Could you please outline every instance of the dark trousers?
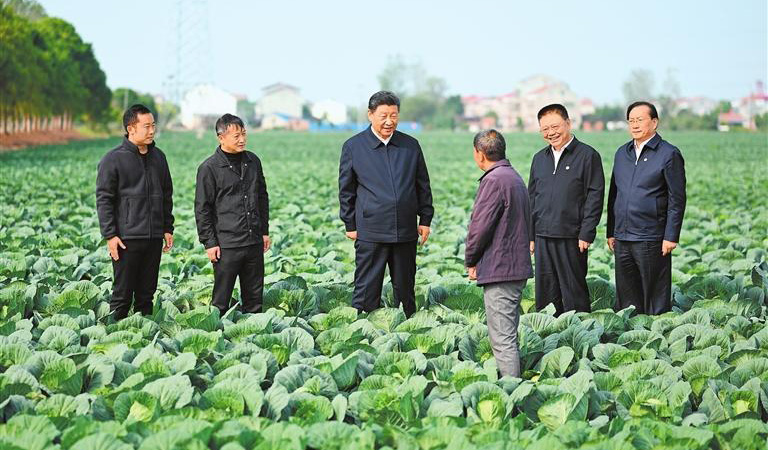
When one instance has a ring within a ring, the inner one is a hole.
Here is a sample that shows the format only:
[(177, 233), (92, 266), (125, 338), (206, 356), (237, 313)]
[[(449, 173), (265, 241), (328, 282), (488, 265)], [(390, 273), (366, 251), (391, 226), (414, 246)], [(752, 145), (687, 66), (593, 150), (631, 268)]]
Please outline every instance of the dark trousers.
[(380, 243), (355, 240), (356, 255), (355, 284), (352, 305), (360, 311), (370, 312), (380, 307), (382, 287), (385, 267), (388, 266), (392, 283), (395, 302), (402, 305), (406, 316), (410, 317), (416, 310), (414, 289), (415, 283), (417, 241), (398, 243)]
[(125, 249), (118, 246), (118, 261), (112, 260), (114, 279), (112, 297), (110, 301), (110, 309), (116, 321), (126, 318), (133, 302), (134, 311), (148, 316), (153, 312), (153, 298), (157, 287), (159, 268), (163, 244), (162, 239), (132, 239), (123, 241)]
[(590, 299), (588, 287), (586, 282), (588, 251), (580, 252), (577, 238), (550, 238), (537, 236), (535, 242), (535, 294), (537, 310), (541, 310), (550, 303), (554, 304), (557, 316), (567, 311), (590, 312)]
[(213, 264), (214, 268), (214, 283), (212, 303), (220, 312), (222, 316), (229, 310), (236, 278), (240, 278), (240, 292), (242, 300), (241, 309), (242, 313), (257, 313), (261, 311), (263, 295), (264, 271), (264, 264), (263, 245), (256, 245), (234, 248), (221, 248), (219, 261)]
[(662, 242), (648, 241), (624, 241), (616, 240), (614, 248), (615, 256), (615, 272), (617, 295), (617, 302), (616, 309), (620, 310), (634, 305), (638, 314), (661, 314), (671, 310), (671, 254), (662, 257)]

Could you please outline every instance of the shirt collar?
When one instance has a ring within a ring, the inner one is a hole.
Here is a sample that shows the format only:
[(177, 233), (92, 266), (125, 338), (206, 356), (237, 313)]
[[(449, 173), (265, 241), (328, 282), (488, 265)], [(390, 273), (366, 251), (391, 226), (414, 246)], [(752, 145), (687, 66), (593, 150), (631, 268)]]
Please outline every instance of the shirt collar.
[(376, 138), (385, 145), (388, 145), (392, 138), (393, 135), (394, 137), (394, 131), (393, 133), (389, 138), (385, 139), (376, 133), (376, 132), (372, 127), (372, 126), (370, 127), (371, 131)]
[[(574, 141), (575, 137), (576, 136), (572, 135), (570, 140), (559, 150), (561, 152), (563, 151), (570, 146), (573, 141)], [(554, 151), (558, 151), (558, 150), (554, 150), (556, 149), (552, 146), (551, 145), (553, 153)]]
[[(220, 166), (229, 166), (230, 164), (229, 160), (226, 155), (219, 145), (214, 152), (219, 156)], [(252, 160), (248, 152), (244, 150), (241, 154), (244, 161), (250, 161)]]
[[(638, 145), (636, 144), (634, 140), (633, 139), (634, 148), (637, 150), (643, 151), (641, 150), (654, 139), (658, 134), (656, 133), (648, 139), (642, 142)], [(649, 147), (655, 148), (655, 145), (650, 145)]]

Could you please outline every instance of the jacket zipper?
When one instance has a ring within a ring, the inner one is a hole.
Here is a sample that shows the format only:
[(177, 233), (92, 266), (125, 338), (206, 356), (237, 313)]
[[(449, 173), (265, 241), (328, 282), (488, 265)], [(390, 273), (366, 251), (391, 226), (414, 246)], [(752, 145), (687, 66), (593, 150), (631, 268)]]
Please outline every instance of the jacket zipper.
[[(250, 212), (247, 205), (247, 192), (244, 187), (244, 194), (243, 203), (244, 209), (246, 213), (246, 223), (248, 228), (249, 234), (249, 239), (252, 235), (252, 223), (250, 217)], [(229, 169), (238, 176), (241, 182), (241, 186), (245, 186), (243, 182), (245, 175), (245, 168), (247, 167), (247, 163), (241, 162), (241, 168), (240, 175), (234, 170), (232, 164), (227, 160)]]
[(398, 219), (397, 208), (399, 203), (399, 199), (398, 195), (393, 178), (392, 173), (390, 154), (389, 148), (388, 144), (385, 144), (384, 147), (388, 165), (388, 170), (391, 183), (393, 189), (393, 193), (395, 197), (395, 234), (397, 239), (399, 239), (398, 226)]
[[(633, 171), (630, 183), (630, 193), (634, 187), (634, 180), (639, 160), (642, 156), (646, 149), (644, 147), (639, 156), (635, 155), (633, 151), (631, 155), (636, 157), (633, 168)], [(627, 195), (627, 201), (626, 206), (625, 217), (631, 218), (628, 211), (629, 201), (629, 195)], [(627, 227), (627, 231), (628, 229), (630, 227)], [(630, 220), (632, 219), (627, 219)]]
[[(149, 173), (148, 169), (149, 161), (148, 159), (146, 167), (144, 165), (145, 184), (147, 199), (147, 206), (149, 210), (148, 212), (149, 220), (149, 226), (148, 235), (151, 240), (152, 236), (152, 220), (151, 197), (150, 192)], [(149, 158), (149, 155), (146, 156)]]

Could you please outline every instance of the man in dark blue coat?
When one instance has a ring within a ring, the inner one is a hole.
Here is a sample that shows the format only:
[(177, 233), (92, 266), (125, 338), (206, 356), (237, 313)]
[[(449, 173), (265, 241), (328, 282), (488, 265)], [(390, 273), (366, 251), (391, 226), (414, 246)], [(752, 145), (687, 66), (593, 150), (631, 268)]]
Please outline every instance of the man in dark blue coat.
[(659, 119), (655, 106), (647, 102), (635, 102), (628, 107), (627, 114), (632, 140), (620, 147), (616, 152), (608, 199), (607, 244), (615, 254), (617, 301), (616, 309), (622, 309), (632, 305), (642, 314), (660, 314), (671, 310), (671, 252), (676, 248), (680, 235), (686, 202), (686, 181), (683, 158), (680, 150), (663, 139), (656, 131)]
[(344, 222), (347, 238), (355, 241), (356, 259), (355, 286), (352, 304), (360, 312), (369, 312), (379, 308), (385, 266), (389, 267), (395, 301), (402, 304), (407, 317), (415, 313), (415, 283), (417, 239), (420, 235), (422, 246), (427, 240), (433, 215), (432, 198), (428, 171), (418, 140), (396, 130), (399, 117), (400, 99), (389, 91), (379, 91), (370, 98), (368, 108), (370, 127), (346, 141), (342, 148), (339, 171), (340, 218)]
[(528, 278), (533, 276), (529, 251), (529, 204), (527, 188), (521, 177), (508, 161), (505, 154), (506, 145), (503, 136), (495, 130), (487, 130), (477, 134), (474, 139), (474, 158), (477, 165), (484, 173), (481, 178), (473, 208), (465, 248), (465, 262), (469, 278), (484, 288), (484, 303), (490, 340), (498, 368), (502, 376), (520, 377), (519, 347), (517, 334), (520, 300)]

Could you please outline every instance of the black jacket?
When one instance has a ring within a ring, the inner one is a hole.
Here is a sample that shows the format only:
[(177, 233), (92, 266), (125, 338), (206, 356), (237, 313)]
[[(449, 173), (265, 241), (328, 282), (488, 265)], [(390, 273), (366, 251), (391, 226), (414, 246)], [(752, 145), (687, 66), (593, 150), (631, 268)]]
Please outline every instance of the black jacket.
[(148, 148), (145, 165), (136, 146), (125, 137), (122, 143), (104, 156), (99, 163), (98, 168), (96, 196), (97, 212), (102, 236), (107, 239), (117, 236), (123, 239), (149, 239), (162, 238), (164, 233), (173, 233), (174, 217), (172, 213), (173, 204), (172, 200), (173, 186), (166, 158), (162, 151), (152, 143)]
[(358, 239), (363, 241), (392, 243), (418, 240), (417, 215), (419, 216), (418, 225), (429, 226), (434, 213), (429, 176), (422, 151), (417, 140), (396, 130), (388, 144), (384, 145), (373, 133), (370, 127), (346, 141), (342, 148), (339, 171), (339, 187), (340, 217), (347, 231), (358, 231)]
[(196, 181), (195, 204), (195, 215), (199, 239), (206, 249), (218, 246), (225, 248), (241, 247), (263, 243), (262, 236), (269, 234), (269, 201), (266, 184), (260, 159), (251, 152), (245, 150), (239, 175), (231, 166), (224, 152), (218, 147), (213, 154), (199, 165)]
[(643, 148), (639, 159), (636, 159), (634, 142), (630, 141), (619, 148), (615, 155), (608, 200), (607, 237), (631, 241), (679, 241), (686, 202), (686, 181), (683, 158), (679, 149), (663, 140), (657, 133)]
[(531, 211), (531, 241), (537, 236), (556, 238), (575, 238), (590, 243), (594, 241), (597, 227), (602, 213), (605, 185), (605, 180), (600, 155), (590, 146), (574, 138), (564, 150), (555, 171), (554, 156), (550, 145), (546, 147), (533, 156), (528, 186)]

